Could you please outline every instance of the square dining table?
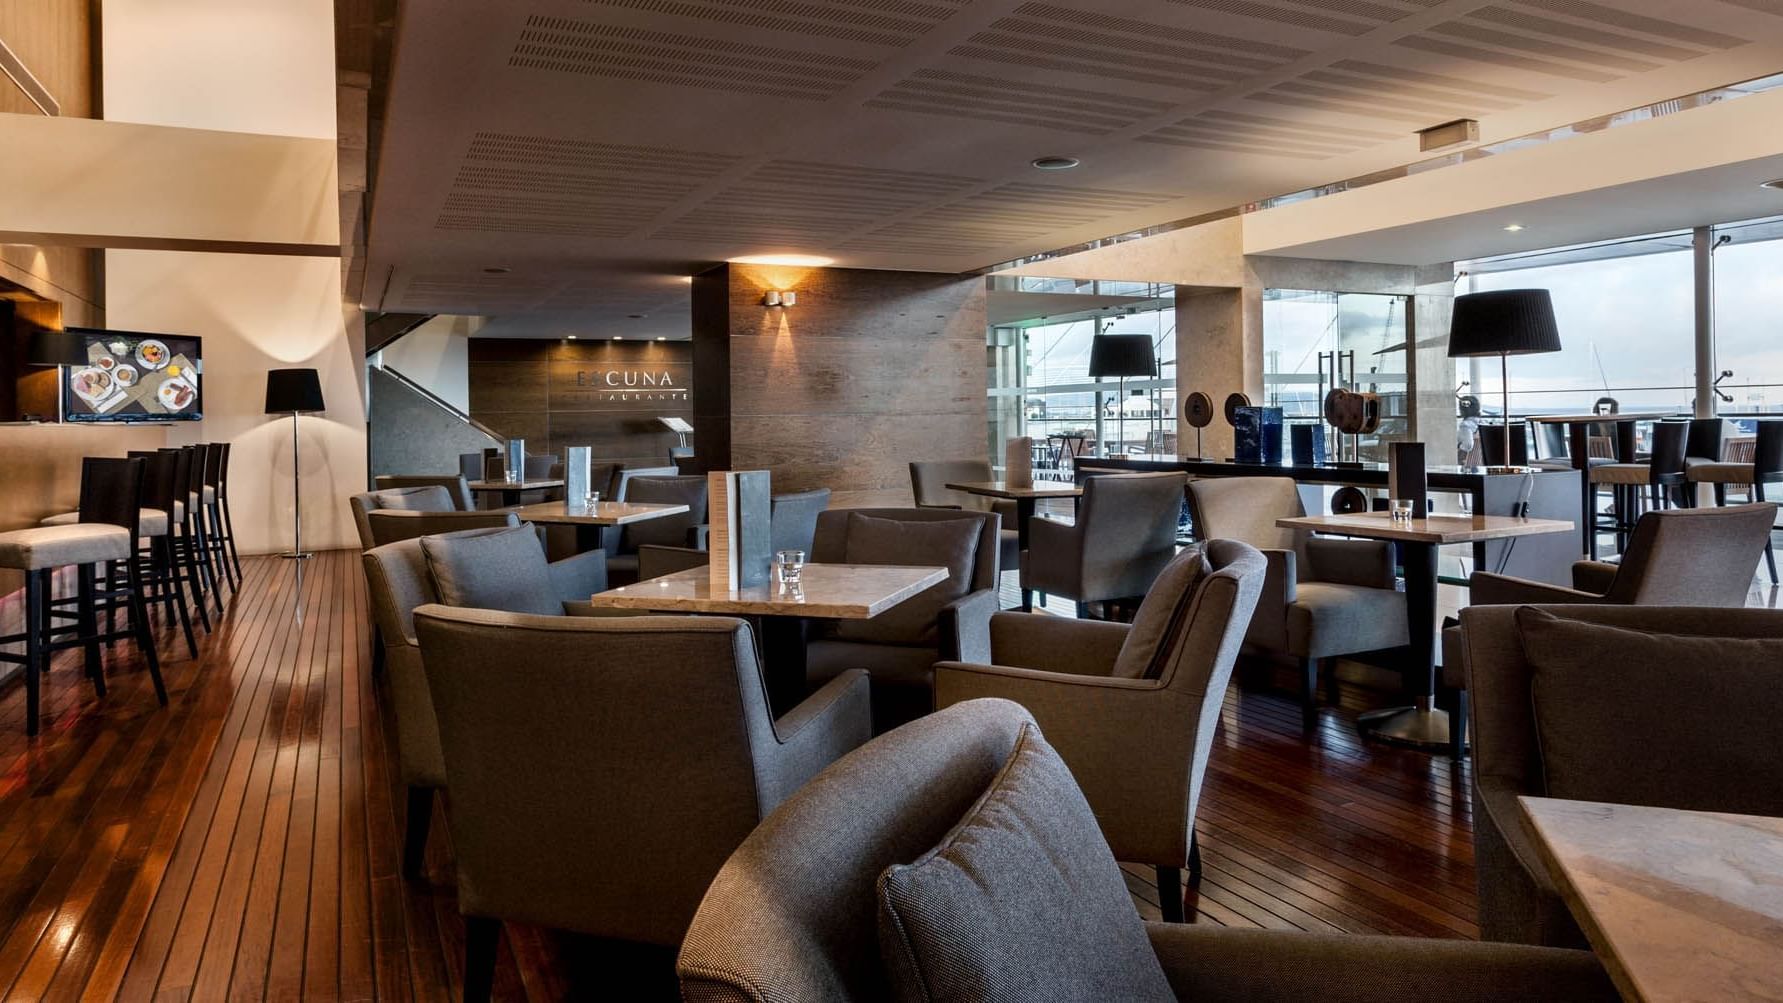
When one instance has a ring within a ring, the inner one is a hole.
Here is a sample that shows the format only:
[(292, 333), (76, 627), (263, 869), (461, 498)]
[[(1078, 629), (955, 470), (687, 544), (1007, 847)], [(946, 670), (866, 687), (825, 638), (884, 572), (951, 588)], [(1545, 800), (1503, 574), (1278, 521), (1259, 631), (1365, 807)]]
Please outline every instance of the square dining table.
[(1450, 741), (1448, 713), (1434, 706), (1436, 687), (1435, 660), (1439, 547), (1446, 545), (1572, 531), (1572, 521), (1508, 516), (1466, 515), (1432, 515), (1421, 519), (1395, 520), (1390, 512), (1278, 518), (1277, 527), (1393, 542), (1399, 544), (1404, 575), (1412, 677), (1419, 685), (1412, 706), (1368, 712), (1358, 718), (1358, 728), (1384, 740), (1425, 749), (1444, 749)]
[(674, 613), (759, 617), (761, 632), (762, 670), (774, 715), (780, 716), (798, 704), (806, 694), (805, 625), (808, 620), (865, 620), (876, 616), (948, 579), (948, 569), (942, 567), (811, 563), (804, 565), (798, 587), (788, 588), (771, 579), (762, 584), (738, 589), (714, 588), (709, 567), (693, 568), (593, 595), (591, 607)]
[(575, 527), (578, 553), (601, 548), (603, 530), (608, 527), (622, 526), (689, 512), (688, 504), (658, 503), (598, 502), (592, 506), (561, 501), (519, 506), (513, 510), (522, 521), (545, 525), (566, 525)]

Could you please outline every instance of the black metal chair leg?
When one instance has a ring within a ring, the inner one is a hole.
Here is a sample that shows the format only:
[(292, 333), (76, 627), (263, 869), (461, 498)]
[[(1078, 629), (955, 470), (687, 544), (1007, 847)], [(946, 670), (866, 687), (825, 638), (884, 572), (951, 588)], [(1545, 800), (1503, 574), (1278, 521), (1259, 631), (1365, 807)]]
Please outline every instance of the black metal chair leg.
[(409, 880), (420, 880), (423, 872), (426, 846), (433, 806), (433, 789), (411, 785), (408, 789), (404, 837), (403, 862), (403, 876)]
[(176, 619), (182, 631), (191, 658), (198, 658), (198, 651), (190, 618), (181, 589), (177, 563), (174, 556), (171, 537), (161, 537), (156, 542), (159, 546), (156, 568), (157, 587), (167, 609), (171, 611), (170, 619)]
[(1460, 690), (1455, 693), (1455, 708), (1451, 715), (1450, 724), (1450, 755), (1457, 763), (1466, 757), (1467, 741), (1466, 735), (1469, 711), (1469, 698), (1466, 690)]
[(234, 568), (236, 579), (238, 583), (242, 580), (242, 570), (237, 547), (233, 530), (233, 520), (226, 496), (220, 501), (220, 505), (225, 531), (225, 541), (227, 545), (230, 560)]
[(47, 621), (47, 594), (49, 586), (49, 573), (45, 571), (29, 571), (26, 576), (25, 616), (26, 654), (24, 677), (26, 692), (26, 733), (34, 737), (39, 731), (41, 678), (45, 667), (47, 646), (44, 632)]
[(481, 1003), (490, 999), (501, 929), (500, 920), (485, 917), (465, 916), (465, 967), (463, 991), (465, 1003)]
[(97, 590), (95, 582), (95, 567), (90, 564), (82, 564), (76, 570), (77, 585), (76, 630), (81, 643), (85, 672), (92, 681), (97, 696), (103, 698), (107, 693), (98, 638), (99, 632), (97, 614)]
[(159, 658), (149, 621), (147, 604), (144, 597), (142, 579), (133, 564), (127, 574), (126, 585), (128, 592), (129, 611), (133, 635), (147, 665), (158, 701), (164, 707), (168, 702), (168, 696), (160, 669)]
[(1169, 923), (1184, 923), (1184, 889), (1180, 868), (1157, 866), (1155, 871), (1163, 921)]
[(1301, 658), (1300, 666), (1303, 679), (1302, 708), (1303, 728), (1308, 731), (1315, 729), (1318, 719), (1318, 693), (1319, 661), (1311, 658)]

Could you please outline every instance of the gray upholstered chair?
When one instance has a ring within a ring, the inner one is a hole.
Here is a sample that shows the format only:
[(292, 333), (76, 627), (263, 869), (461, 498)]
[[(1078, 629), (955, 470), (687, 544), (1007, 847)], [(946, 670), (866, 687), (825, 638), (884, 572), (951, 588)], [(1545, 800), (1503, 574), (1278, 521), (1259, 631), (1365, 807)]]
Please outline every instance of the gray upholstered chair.
[[(1759, 554), (1765, 553), (1777, 507), (1774, 502), (1729, 507), (1651, 511), (1641, 516), (1618, 563), (1583, 560), (1573, 564), (1573, 588), (1481, 571), (1474, 572), (1469, 580), (1469, 605), (1570, 604), (1724, 607), (1743, 607), (1750, 591)], [(1458, 626), (1443, 630), (1443, 688), (1452, 696), (1451, 755), (1465, 755), (1469, 697)]]
[(1074, 523), (1069, 524), (1046, 518), (1035, 518), (1030, 525), (1029, 547), (1021, 571), (1021, 589), (1076, 601), (1079, 618), (1088, 616), (1088, 603), (1141, 598), (1176, 551), (1176, 533), (1182, 507), (1185, 475), (1178, 473), (1147, 473), (1085, 477)]
[(637, 500), (628, 496), (632, 482), (639, 478), (669, 478), (681, 476), (678, 469), (672, 466), (665, 467), (635, 468), (619, 468), (614, 472), (609, 500), (616, 501)]
[[(707, 1003), (853, 1003), (888, 999), (892, 975), (881, 958), (877, 885), (888, 866), (911, 863), (943, 840), (993, 782), (1032, 718), (1016, 704), (1001, 700), (979, 700), (953, 706), (874, 740), (835, 762), (773, 812), (738, 848), (714, 878), (683, 943), (677, 965), (684, 999)], [(1324, 1003), (1357, 1003), (1387, 999), (1441, 999), (1449, 1003), (1491, 1003), (1513, 999), (1615, 1000), (1617, 995), (1594, 957), (1586, 952), (1446, 940), (1229, 929), (1205, 925), (1146, 923), (1145, 932), (1176, 997), (1185, 1000), (1317, 999)], [(1024, 873), (986, 873), (981, 878), (1007, 891), (1024, 887)], [(1047, 951), (1051, 944), (1011, 943), (1009, 951)]]
[(1319, 677), (1338, 657), (1400, 647), (1408, 643), (1405, 597), (1396, 591), (1392, 546), (1381, 542), (1339, 539), (1276, 527), (1276, 520), (1305, 515), (1297, 484), (1288, 477), (1214, 477), (1192, 480), (1188, 486), (1190, 510), (1198, 538), (1238, 539), (1262, 550), (1270, 569), (1246, 637), (1250, 652), (1290, 657), (1298, 664), (1303, 680), (1303, 722), (1309, 730), (1317, 724)]
[(1168, 565), (1140, 606), (1132, 626), (1025, 613), (998, 613), (991, 621), (991, 662), (988, 666), (943, 662), (935, 665), (935, 704), (938, 709), (982, 697), (1004, 697), (1026, 706), (1077, 778), (1117, 859), (1155, 865), (1165, 919), (1182, 920), (1182, 868), (1188, 867), (1192, 881), (1200, 877), (1198, 845), (1194, 832), (1196, 807), (1227, 684), (1266, 573), (1265, 559), (1253, 547), (1232, 541), (1217, 540), (1183, 552)]
[(914, 500), (918, 508), (947, 508), (996, 513), (1000, 516), (1003, 528), (1000, 532), (1000, 567), (1004, 570), (1015, 570), (1021, 568), (1021, 550), (1017, 520), (1017, 506), (1013, 500), (995, 499), (946, 488), (947, 483), (966, 483), (989, 482), (995, 480), (989, 461), (972, 460), (910, 462), (909, 466)]
[[(831, 494), (829, 488), (778, 495), (771, 499), (770, 551), (798, 550), (808, 555), (812, 547), (818, 514), (827, 509)], [(680, 571), (709, 565), (710, 554), (703, 546), (695, 547), (643, 544), (638, 547), (637, 576), (640, 582)]]
[(418, 487), (441, 486), (447, 488), (457, 510), (470, 511), (476, 508), (475, 502), (469, 490), (466, 478), (461, 474), (449, 475), (380, 475), (375, 478), (374, 483), (377, 491)]
[[(981, 662), (989, 660), (989, 621), (998, 608), (999, 517), (993, 513), (935, 509), (837, 509), (819, 514), (809, 561), (830, 564), (946, 565), (950, 572), (949, 580), (869, 621), (812, 624), (806, 646), (808, 682), (814, 687), (851, 668), (866, 668), (872, 677), (874, 725), (880, 732), (929, 712), (933, 706), (933, 664), (942, 660)], [(900, 542), (889, 522), (902, 525), (913, 539)]]
[[(413, 610), (441, 599), (418, 538), (408, 539), (367, 550), (362, 559), (368, 582), (368, 598), (383, 653), (396, 718), (399, 774), (409, 794), (402, 870), (408, 878), (420, 877), (434, 791), (445, 786), (444, 768), (432, 703), (423, 673), (413, 622)], [(604, 566), (597, 551), (548, 565), (549, 589), (564, 602), (564, 612), (573, 612), (594, 593), (605, 590)]]
[(466, 920), (465, 999), (487, 998), (502, 919), (622, 940), (663, 945), (678, 945), (714, 873), (760, 820), (826, 765), (868, 739), (870, 725), (866, 674), (846, 672), (778, 720), (771, 717), (749, 627), (739, 619), (704, 617), (554, 618), (427, 605), (414, 618), (450, 784), (447, 814), (458, 871), (458, 905)]
[[(1783, 611), (1758, 609), (1636, 608), (1622, 606), (1568, 605), (1560, 606), (1473, 606), (1460, 613), (1474, 732), (1474, 826), (1482, 939), (1559, 946), (1581, 946), (1585, 942), (1539, 855), (1516, 797), (1554, 792), (1538, 731), (1559, 726), (1552, 713), (1538, 726), (1541, 710), (1519, 617), (1526, 610), (1540, 610), (1568, 620), (1629, 631), (1713, 639), (1772, 639), (1783, 637)], [(1599, 763), (1619, 785), (1649, 785), (1651, 795), (1585, 798), (1717, 810), (1703, 799), (1718, 797), (1717, 788), (1770, 799), (1769, 810), (1755, 812), (1750, 805), (1721, 805), (1718, 810), (1779, 815), (1777, 792), (1783, 791), (1783, 758), (1776, 756), (1783, 705), (1783, 661), (1773, 662), (1777, 676), (1769, 682), (1735, 681), (1730, 657), (1635, 665), (1626, 644), (1607, 638), (1574, 647), (1615, 651), (1617, 661), (1610, 667), (1618, 679), (1638, 675), (1650, 682), (1675, 672), (1676, 701), (1614, 686), (1595, 687), (1583, 709), (1590, 728), (1622, 729), (1645, 713), (1673, 719), (1677, 725), (1631, 736), (1642, 748), (1639, 763), (1623, 757)], [(1729, 777), (1719, 764), (1710, 771), (1699, 765), (1725, 753), (1731, 737), (1723, 730), (1730, 701), (1768, 720), (1756, 733), (1736, 736), (1750, 752), (1755, 737), (1759, 751), (1752, 768)]]
[(639, 580), (639, 548), (646, 545), (705, 549), (703, 528), (707, 521), (708, 490), (706, 478), (701, 475), (633, 478), (627, 482), (625, 501), (643, 504), (681, 504), (689, 507), (686, 513), (658, 518), (614, 528), (618, 533), (603, 534), (604, 539), (616, 541), (608, 557), (608, 569), (615, 585), (631, 584)]
[(354, 494), (349, 497), (349, 508), (353, 516), (363, 552), (377, 545), (371, 531), (369, 513), (376, 510), (390, 510), (440, 512), (456, 511), (451, 490), (444, 485), (431, 485), (393, 488)]
[[(1745, 490), (1749, 501), (1766, 501), (1766, 484), (1783, 484), (1783, 420), (1770, 419), (1756, 422), (1756, 433), (1750, 445), (1750, 453), (1738, 459), (1733, 458), (1712, 462), (1696, 462), (1694, 457), (1688, 457), (1687, 479), (1693, 485), (1712, 484), (1716, 506), (1726, 506), (1729, 487)], [(1772, 541), (1766, 538), (1765, 556), (1771, 582), (1774, 586), (1779, 581)]]
[(475, 529), (496, 528), (521, 524), (516, 514), (508, 510), (430, 511), (375, 509), (366, 514), (373, 545), (378, 546), (420, 537)]

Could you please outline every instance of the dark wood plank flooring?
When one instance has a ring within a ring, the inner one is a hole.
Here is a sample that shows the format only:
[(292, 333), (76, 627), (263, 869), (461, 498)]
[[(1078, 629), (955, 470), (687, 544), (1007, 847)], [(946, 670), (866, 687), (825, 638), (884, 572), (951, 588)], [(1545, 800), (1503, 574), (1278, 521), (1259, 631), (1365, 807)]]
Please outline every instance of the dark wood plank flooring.
[[(123, 644), (107, 658), (109, 697), (96, 700), (71, 651), (57, 659), (45, 688), (45, 727), (36, 740), (23, 735), (23, 694), (15, 684), (0, 694), (0, 985), (11, 999), (448, 999), (460, 989), (462, 936), (443, 817), (435, 817), (426, 883), (408, 884), (397, 874), (403, 804), (393, 774), (392, 728), (370, 671), (366, 593), (356, 554), (331, 551), (304, 565), (268, 558), (245, 560), (246, 582), (195, 661), (159, 626), (171, 705), (158, 707), (138, 657)], [(1245, 672), (1228, 697), (1201, 805), (1200, 831), (1207, 876), (1189, 896), (1198, 923), (1465, 938), (1476, 934), (1466, 766), (1360, 741), (1353, 728), (1356, 711), (1383, 703), (1387, 695), (1347, 685), (1312, 737), (1302, 733), (1297, 705), (1257, 672)], [(495, 991), (500, 999), (596, 998), (625, 954), (610, 946), (547, 931), (508, 927)], [(1150, 867), (1126, 869), (1141, 913), (1158, 915)], [(660, 976), (670, 959), (659, 952), (644, 967)], [(17, 621), (13, 603), (0, 620)]]

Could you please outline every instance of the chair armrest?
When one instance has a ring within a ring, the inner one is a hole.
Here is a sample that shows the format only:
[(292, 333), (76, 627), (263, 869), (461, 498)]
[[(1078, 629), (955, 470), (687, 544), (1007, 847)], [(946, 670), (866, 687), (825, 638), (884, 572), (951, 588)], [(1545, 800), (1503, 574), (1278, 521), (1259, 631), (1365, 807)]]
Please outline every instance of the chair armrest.
[(681, 571), (709, 565), (710, 553), (703, 549), (672, 547), (646, 543), (638, 548), (638, 581), (644, 581)]
[[(1048, 710), (1062, 710), (1072, 715), (1084, 714), (1105, 724), (1109, 719), (1103, 715), (1107, 699), (1154, 693), (1161, 688), (1157, 680), (1050, 672), (1011, 666), (940, 661), (934, 665), (935, 709), (981, 697), (1002, 697), (1022, 704), (1038, 717)], [(1042, 720), (1042, 731), (1047, 731), (1046, 722)]]
[(956, 504), (924, 503), (919, 503), (916, 507), (922, 509), (951, 510), (959, 511), (963, 510), (964, 506)]
[(1529, 832), (1526, 816), (1517, 799), (1524, 792), (1517, 790), (1504, 780), (1486, 776), (1478, 778), (1476, 786), (1481, 804), (1505, 846), (1516, 859), (1537, 889), (1547, 895), (1559, 898), (1560, 892), (1535, 844), (1535, 837)]
[(1620, 998), (1596, 957), (1588, 951), (1430, 938), (1365, 936), (1207, 927), (1185, 924), (1146, 923), (1147, 934), (1175, 994), (1182, 1000), (1318, 999), (1321, 1003), (1360, 1003), (1390, 999), (1440, 999), (1447, 1003), (1479, 1003), (1518, 999), (1548, 999), (1574, 1001), (1612, 1001)]
[(763, 817), (833, 761), (869, 740), (872, 731), (869, 676), (864, 669), (852, 669), (842, 672), (771, 724), (776, 745), (766, 753), (760, 792)]
[(563, 604), (565, 616), (576, 617), (600, 617), (609, 618), (616, 617), (673, 615), (653, 611), (601, 606), (596, 606), (587, 600), (566, 600)]
[(1109, 675), (1131, 628), (1125, 624), (1073, 619), (1050, 615), (1000, 611), (989, 620), (990, 656), (985, 661), (1043, 671), (1098, 676)]
[(1287, 631), (1287, 611), (1297, 598), (1297, 563), (1295, 551), (1270, 549), (1261, 551), (1266, 561), (1266, 573), (1246, 636), (1247, 642), (1272, 651), (1286, 651), (1288, 642)]
[(1358, 540), (1313, 536), (1306, 539), (1305, 548), (1308, 567), (1301, 570), (1301, 576), (1311, 581), (1376, 588), (1392, 589), (1395, 583), (1392, 545), (1381, 541)]
[(989, 660), (991, 651), (990, 621), (1000, 608), (998, 595), (995, 589), (986, 589), (968, 594), (941, 608), (938, 617), (938, 652), (943, 659), (972, 661)]
[(606, 554), (598, 549), (574, 555), (552, 563), (549, 567), (552, 586), (556, 595), (562, 600), (585, 600), (596, 593), (606, 591), (607, 587)]
[(1602, 601), (1601, 595), (1530, 580), (1476, 570), (1469, 578), (1469, 605), (1508, 605), (1597, 603)]
[(1574, 589), (1602, 596), (1608, 593), (1619, 570), (1619, 566), (1605, 562), (1586, 560), (1574, 562), (1571, 569)]

